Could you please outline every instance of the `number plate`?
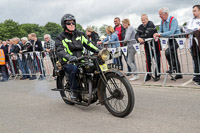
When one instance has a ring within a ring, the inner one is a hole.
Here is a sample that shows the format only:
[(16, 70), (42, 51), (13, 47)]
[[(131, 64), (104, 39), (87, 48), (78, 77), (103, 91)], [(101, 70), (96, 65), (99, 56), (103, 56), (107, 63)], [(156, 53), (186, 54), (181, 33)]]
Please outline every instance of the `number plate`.
[(103, 71), (107, 71), (108, 69), (107, 64), (102, 64), (104, 65), (99, 65), (101, 70)]

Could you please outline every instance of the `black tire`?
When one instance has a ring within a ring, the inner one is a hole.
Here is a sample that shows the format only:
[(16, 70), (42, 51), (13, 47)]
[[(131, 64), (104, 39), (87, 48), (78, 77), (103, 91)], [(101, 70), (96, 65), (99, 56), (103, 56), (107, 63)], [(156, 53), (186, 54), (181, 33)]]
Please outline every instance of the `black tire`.
[(65, 91), (60, 91), (60, 94), (65, 103), (70, 105), (74, 105), (75, 104), (71, 102), (70, 99), (70, 95), (69, 94), (70, 92), (66, 90), (65, 86), (67, 82), (67, 78), (66, 75), (62, 75), (64, 76), (58, 76), (57, 79), (57, 87), (58, 89), (62, 89)]
[[(130, 83), (126, 78), (127, 77), (122, 77), (116, 73), (112, 72), (114, 73), (109, 73), (105, 75), (107, 79), (109, 85), (112, 91), (113, 95), (111, 95), (106, 86), (102, 81), (101, 90), (102, 90), (101, 94), (102, 93), (101, 97), (102, 96), (103, 103), (108, 111), (113, 115), (117, 117), (124, 117), (128, 115), (132, 112), (134, 105), (135, 100), (134, 93), (134, 92)], [(114, 106), (112, 105), (112, 101), (116, 101)], [(125, 108), (121, 110), (122, 105), (125, 105)], [(127, 96), (127, 101), (125, 98), (125, 93)], [(120, 110), (117, 109), (117, 106), (119, 106)], [(121, 84), (119, 84), (117, 82), (118, 80)], [(127, 104), (125, 104), (125, 99), (127, 102)], [(116, 95), (114, 97), (114, 94), (118, 94)], [(110, 97), (113, 96), (113, 98)], [(116, 105), (116, 110), (115, 108)], [(114, 85), (115, 83), (115, 87)]]

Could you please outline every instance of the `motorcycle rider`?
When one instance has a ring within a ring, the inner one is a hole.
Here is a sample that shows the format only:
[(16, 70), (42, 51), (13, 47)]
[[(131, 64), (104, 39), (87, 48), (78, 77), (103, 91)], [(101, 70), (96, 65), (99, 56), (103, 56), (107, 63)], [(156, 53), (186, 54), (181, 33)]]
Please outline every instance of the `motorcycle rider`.
[(71, 92), (70, 94), (71, 100), (78, 100), (78, 93), (77, 95), (78, 88), (78, 84), (76, 78), (77, 72), (78, 74), (78, 69), (76, 65), (67, 63), (68, 61), (72, 62), (77, 61), (77, 58), (82, 56), (83, 54), (83, 47), (95, 53), (98, 53), (99, 51), (100, 50), (89, 41), (84, 33), (77, 30), (76, 29), (76, 21), (75, 17), (71, 14), (65, 14), (61, 19), (61, 26), (63, 27), (64, 31), (58, 35), (56, 39), (55, 44), (57, 55), (62, 61), (61, 62), (63, 70), (68, 74), (68, 76), (70, 84), (70, 88)]

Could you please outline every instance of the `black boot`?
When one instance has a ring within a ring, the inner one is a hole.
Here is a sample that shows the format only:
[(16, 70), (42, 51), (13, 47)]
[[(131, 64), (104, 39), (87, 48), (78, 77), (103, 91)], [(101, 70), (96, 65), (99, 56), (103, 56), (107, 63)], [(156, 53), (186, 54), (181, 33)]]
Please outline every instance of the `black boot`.
[(151, 76), (148, 74), (146, 77), (145, 82), (151, 80)]
[(174, 67), (173, 70), (171, 66), (168, 68), (170, 69), (165, 72), (170, 74), (174, 73), (176, 69)]
[(159, 81), (160, 80), (160, 76), (156, 76), (154, 79), (154, 81)]
[[(179, 65), (178, 63), (178, 68), (176, 69), (176, 73), (181, 73), (180, 63)], [(178, 75), (177, 76), (176, 74), (175, 79), (182, 79), (184, 77), (180, 74)]]
[(181, 75), (177, 75), (173, 78), (178, 79), (182, 79), (184, 77)]

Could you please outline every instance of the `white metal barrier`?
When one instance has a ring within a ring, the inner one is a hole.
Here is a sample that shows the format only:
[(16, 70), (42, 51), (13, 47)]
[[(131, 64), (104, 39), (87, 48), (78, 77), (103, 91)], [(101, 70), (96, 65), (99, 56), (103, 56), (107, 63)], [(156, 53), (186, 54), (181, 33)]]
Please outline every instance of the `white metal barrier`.
[[(133, 45), (137, 52), (136, 60), (137, 64), (138, 71), (136, 72), (125, 72), (128, 73), (141, 74), (145, 74), (144, 78), (144, 82), (147, 75), (147, 74), (158, 75), (165, 75), (165, 77), (163, 82), (163, 86), (165, 85), (168, 75), (169, 75), (173, 78), (171, 79), (177, 80), (172, 76), (175, 75), (192, 75), (197, 76), (195, 75), (200, 75), (200, 51), (198, 51), (199, 47), (200, 47), (196, 38), (194, 38), (194, 39), (197, 44), (195, 47), (197, 47), (195, 51), (197, 55), (196, 55), (198, 66), (198, 71), (194, 73), (194, 63), (192, 57), (193, 57), (189, 43), (190, 40), (191, 42), (191, 37), (188, 37), (193, 35), (195, 31), (193, 31), (193, 32), (181, 34), (174, 35), (163, 38), (159, 38), (157, 47), (159, 47), (159, 50), (160, 54), (156, 54), (156, 48), (155, 44), (156, 42), (153, 38), (145, 39), (145, 42), (147, 42), (150, 50), (150, 56), (152, 68), (152, 72), (148, 71), (147, 64), (147, 56), (144, 48), (138, 43)], [(120, 47), (117, 49), (121, 49), (122, 53), (126, 56), (127, 46), (122, 46), (124, 47)], [(115, 51), (119, 51), (120, 50), (115, 50), (115, 48), (109, 48), (109, 45), (108, 49), (115, 55)], [(168, 61), (167, 60), (166, 56), (166, 52), (169, 52)], [(168, 73), (167, 71), (169, 71), (170, 67), (171, 65), (172, 73)], [(117, 42), (113, 42), (108, 44), (109, 43), (103, 44), (106, 45), (106, 46)], [(160, 60), (160, 67), (158, 64), (158, 60)], [(121, 42), (125, 42), (123, 41), (118, 41)], [(159, 56), (161, 57), (156, 57)]]

